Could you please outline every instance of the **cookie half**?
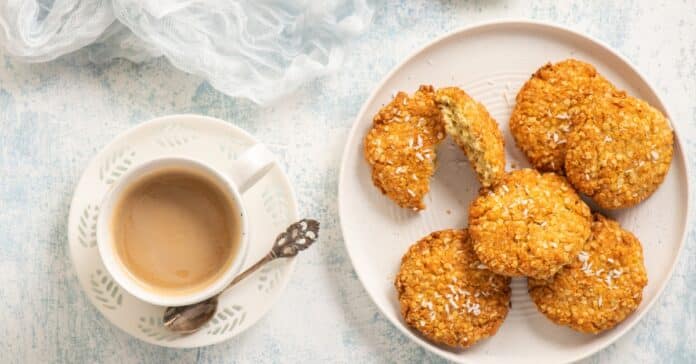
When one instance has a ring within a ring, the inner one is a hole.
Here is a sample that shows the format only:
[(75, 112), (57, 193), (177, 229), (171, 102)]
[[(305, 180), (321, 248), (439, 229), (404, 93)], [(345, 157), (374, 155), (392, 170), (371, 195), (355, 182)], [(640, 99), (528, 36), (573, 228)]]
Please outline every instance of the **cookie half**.
[(477, 175), (482, 187), (490, 187), (499, 181), (504, 173), (505, 165), (505, 154), (502, 134), (497, 123), (490, 115), (484, 106), (472, 98), (462, 90), (456, 87), (437, 89), (436, 100), (442, 112), (445, 128), (448, 133), (465, 153)]
[(445, 138), (445, 132), (440, 111), (435, 103), (434, 90), (431, 86), (421, 86), (417, 92), (411, 97), (400, 91), (393, 100), (379, 111), (373, 120), (373, 125), (364, 139), (364, 155), (372, 170), (372, 179), (375, 186), (400, 206), (418, 211), (426, 208), (422, 198), (428, 193), (430, 180), (435, 171), (435, 147)]

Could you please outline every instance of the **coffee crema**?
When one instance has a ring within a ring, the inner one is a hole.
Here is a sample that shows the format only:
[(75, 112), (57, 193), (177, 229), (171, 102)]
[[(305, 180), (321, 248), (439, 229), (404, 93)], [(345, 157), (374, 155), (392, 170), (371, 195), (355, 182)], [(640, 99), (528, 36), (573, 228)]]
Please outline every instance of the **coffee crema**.
[(160, 293), (176, 295), (190, 293), (204, 288), (217, 279), (232, 263), (237, 253), (240, 239), (240, 225), (239, 213), (234, 209), (231, 197), (215, 182), (194, 172), (183, 169), (171, 169), (146, 176), (129, 187), (117, 203), (111, 223), (111, 228), (118, 256), (128, 272), (147, 289)]

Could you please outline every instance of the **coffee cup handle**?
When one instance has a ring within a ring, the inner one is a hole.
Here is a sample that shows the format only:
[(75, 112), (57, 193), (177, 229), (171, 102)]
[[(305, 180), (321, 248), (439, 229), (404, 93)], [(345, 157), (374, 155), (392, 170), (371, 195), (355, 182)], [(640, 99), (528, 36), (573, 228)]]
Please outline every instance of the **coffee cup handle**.
[(234, 161), (229, 169), (229, 174), (232, 181), (237, 187), (240, 193), (243, 193), (258, 182), (274, 165), (275, 157), (263, 144), (257, 143), (243, 152), (243, 154)]

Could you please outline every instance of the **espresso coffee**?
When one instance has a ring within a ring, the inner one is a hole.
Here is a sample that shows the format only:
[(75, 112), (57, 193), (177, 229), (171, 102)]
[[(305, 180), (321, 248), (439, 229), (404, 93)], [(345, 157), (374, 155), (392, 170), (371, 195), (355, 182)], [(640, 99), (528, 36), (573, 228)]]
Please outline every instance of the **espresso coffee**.
[(236, 255), (240, 237), (239, 213), (235, 210), (228, 194), (213, 181), (194, 172), (182, 169), (171, 169), (146, 176), (129, 187), (115, 206), (111, 227), (117, 254), (122, 263), (134, 278), (148, 289), (165, 294), (187, 294), (203, 288), (213, 282), (230, 266)]

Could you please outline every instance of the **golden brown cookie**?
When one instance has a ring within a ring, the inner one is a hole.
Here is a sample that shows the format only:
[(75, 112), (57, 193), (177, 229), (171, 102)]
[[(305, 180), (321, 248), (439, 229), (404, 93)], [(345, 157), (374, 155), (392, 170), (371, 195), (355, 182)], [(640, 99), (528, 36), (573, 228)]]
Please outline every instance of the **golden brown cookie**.
[(644, 265), (641, 244), (635, 236), (622, 228), (618, 223), (599, 214), (595, 214), (592, 226), (592, 237), (571, 263), (560, 270), (555, 276), (548, 280), (528, 280), (529, 294), (539, 310), (555, 323), (568, 326), (578, 331), (586, 333), (598, 333), (615, 326), (635, 311), (642, 299), (642, 292), (647, 283), (647, 276)]
[(479, 258), (494, 272), (508, 276), (526, 276), (538, 278), (546, 278), (551, 276), (575, 257), (590, 235), (591, 214), (589, 209), (563, 177), (552, 173), (541, 174), (534, 169), (523, 169), (510, 172), (504, 176), (501, 182), (493, 188), (483, 192), (470, 206), (468, 223), (474, 249)]
[(372, 168), (372, 178), (374, 185), (401, 207), (417, 210), (424, 209), (423, 197), (428, 193), (430, 180), (435, 170), (435, 148), (445, 137), (441, 113), (434, 100), (434, 91), (432, 86), (421, 86), (412, 98), (400, 91), (393, 100), (379, 111), (373, 120), (373, 125), (364, 139), (364, 150), (365, 158)]
[(503, 138), (497, 123), (490, 115), (484, 106), (472, 98), (462, 90), (456, 87), (448, 87), (437, 90), (436, 101), (442, 113), (446, 131), (463, 150), (475, 171), (482, 186), (489, 187), (498, 182), (504, 173), (505, 165), (505, 155)]
[(567, 134), (577, 125), (583, 121), (586, 105), (591, 104), (614, 91), (614, 86), (599, 74), (592, 65), (573, 59), (568, 59), (557, 63), (546, 65), (537, 70), (516, 95), (516, 103), (510, 119), (510, 128), (517, 145), (525, 154), (532, 165), (540, 171), (550, 171), (563, 172)]
[(455, 347), (468, 347), (483, 339), (495, 334), (507, 315), (510, 301), (510, 278), (492, 273), (477, 258), (473, 250), (466, 230), (451, 230), (435, 231), (412, 245), (402, 259), (401, 267), (395, 281), (402, 315), (406, 323), (434, 342)]
[(673, 132), (666, 117), (659, 111), (643, 101), (633, 97), (619, 94), (593, 105), (585, 122), (569, 134), (565, 165), (566, 175), (575, 188), (592, 198), (599, 206), (609, 209), (630, 207), (642, 201), (652, 194), (663, 181), (669, 169), (673, 153)]

